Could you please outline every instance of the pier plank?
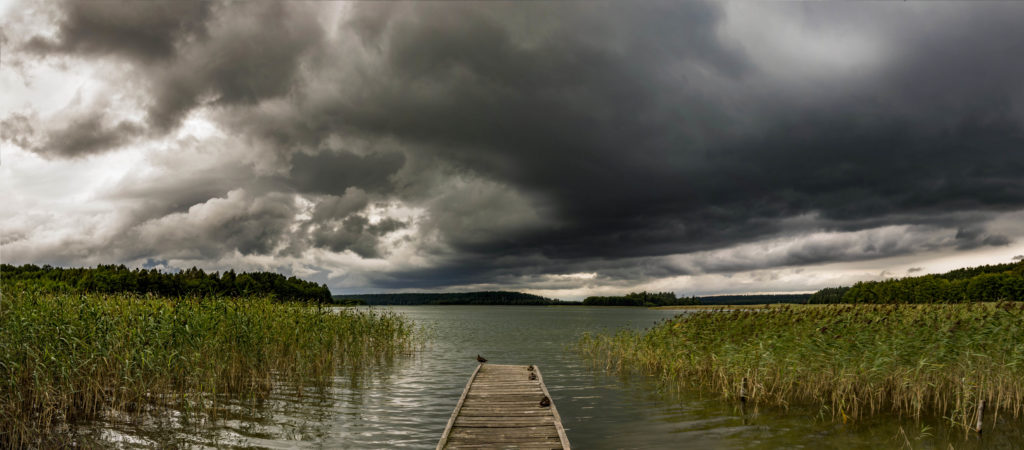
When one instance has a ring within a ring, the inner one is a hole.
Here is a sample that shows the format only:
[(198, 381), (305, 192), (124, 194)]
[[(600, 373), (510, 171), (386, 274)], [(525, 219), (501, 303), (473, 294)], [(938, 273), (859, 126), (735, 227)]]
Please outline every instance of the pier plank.
[(550, 406), (540, 407), (540, 400), (545, 396), (552, 398), (543, 382), (539, 367), (535, 367), (536, 379), (530, 380), (528, 366), (512, 365), (481, 364), (475, 370), (467, 383), (438, 444), (436, 449), (482, 448), (570, 449), (569, 443), (553, 400)]

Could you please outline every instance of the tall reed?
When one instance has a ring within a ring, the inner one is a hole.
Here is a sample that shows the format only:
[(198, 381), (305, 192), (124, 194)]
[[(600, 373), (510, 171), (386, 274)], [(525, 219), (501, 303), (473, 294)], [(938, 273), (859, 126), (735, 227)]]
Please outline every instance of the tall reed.
[(339, 368), (356, 368), (378, 362), (410, 347), (415, 339), (411, 323), (402, 317), (391, 313), (350, 310), (338, 312), (298, 303), (280, 303), (265, 297), (235, 298), (171, 298), (135, 295), (54, 293), (4, 285), (0, 323), (0, 447), (63, 446), (68, 425), (113, 411), (132, 414), (160, 406), (215, 411), (214, 405), (222, 398), (265, 398), (278, 380), (297, 385), (326, 385)]
[(718, 391), (726, 397), (736, 397), (743, 378), (749, 379), (748, 396), (754, 402), (785, 407), (792, 404), (816, 405), (830, 412), (834, 419), (845, 421), (887, 411), (906, 418), (937, 414), (965, 427), (972, 426), (980, 399), (987, 402), (985, 410), (1019, 417), (1024, 410), (1024, 303), (1005, 302), (996, 304), (787, 306), (757, 311), (698, 312), (678, 316), (642, 333), (623, 330), (613, 335), (584, 335), (578, 344), (579, 351), (612, 372), (649, 374), (670, 386)]

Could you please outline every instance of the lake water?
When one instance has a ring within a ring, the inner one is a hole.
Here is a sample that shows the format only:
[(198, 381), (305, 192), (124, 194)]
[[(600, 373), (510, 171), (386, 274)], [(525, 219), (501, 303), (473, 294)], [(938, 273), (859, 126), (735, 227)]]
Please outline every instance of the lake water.
[(1024, 433), (1005, 418), (996, 431), (981, 438), (944, 427), (941, 420), (919, 423), (882, 417), (853, 425), (843, 425), (819, 417), (819, 411), (760, 411), (741, 415), (738, 405), (717, 395), (659, 392), (656, 384), (639, 376), (629, 379), (609, 376), (591, 367), (570, 348), (582, 332), (611, 331), (623, 327), (642, 329), (680, 312), (632, 308), (493, 306), (415, 306), (389, 308), (416, 321), (430, 335), (424, 348), (360, 377), (338, 377), (330, 389), (298, 392), (281, 388), (258, 405), (239, 403), (230, 406), (218, 421), (183, 421), (173, 412), (160, 420), (122, 421), (110, 420), (87, 427), (83, 443), (95, 439), (128, 447), (166, 446), (299, 448), (434, 448), (480, 354), (497, 364), (538, 364), (574, 447), (584, 449), (671, 448), (715, 449), (748, 448), (837, 448), (848, 449), (907, 448), (1024, 448)]

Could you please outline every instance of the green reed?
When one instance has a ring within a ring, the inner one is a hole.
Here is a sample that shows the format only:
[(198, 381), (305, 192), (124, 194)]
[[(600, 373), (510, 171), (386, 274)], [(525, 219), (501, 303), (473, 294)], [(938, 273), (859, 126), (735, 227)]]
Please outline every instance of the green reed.
[(596, 363), (615, 373), (638, 373), (658, 377), (665, 385), (682, 389), (712, 390), (735, 399), (743, 379), (748, 378), (748, 398), (754, 403), (785, 407), (798, 404), (817, 406), (843, 422), (882, 412), (916, 418), (936, 414), (966, 428), (973, 426), (980, 400), (986, 400), (985, 413), (1021, 415), (1024, 410), (1024, 302), (995, 304), (786, 306), (761, 310), (699, 312), (677, 316), (641, 333), (623, 330), (613, 335), (584, 335), (577, 345), (580, 351)]
[(277, 302), (265, 297), (225, 298), (171, 298), (136, 295), (53, 293), (5, 285), (0, 310), (0, 447), (61, 446), (69, 424), (111, 412), (134, 414), (164, 406), (187, 410), (216, 411), (217, 401), (226, 398), (265, 398), (277, 381), (296, 386), (327, 386), (339, 369), (360, 370), (409, 349), (416, 338), (409, 320), (392, 313), (348, 309), (338, 312), (309, 305)]

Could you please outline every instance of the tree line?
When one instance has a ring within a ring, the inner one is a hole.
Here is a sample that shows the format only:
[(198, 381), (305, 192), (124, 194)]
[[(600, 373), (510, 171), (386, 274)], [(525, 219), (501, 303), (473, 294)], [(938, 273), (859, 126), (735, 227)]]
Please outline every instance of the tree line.
[(806, 303), (811, 294), (742, 294), (738, 295), (720, 295), (700, 297), (701, 304), (710, 305), (756, 305), (786, 303), (799, 304)]
[(124, 292), (170, 296), (199, 296), (216, 295), (223, 296), (272, 295), (283, 301), (305, 301), (330, 302), (332, 298), (328, 286), (271, 272), (247, 272), (237, 273), (233, 271), (207, 273), (195, 267), (177, 272), (165, 273), (155, 269), (130, 269), (123, 265), (99, 265), (94, 268), (64, 268), (47, 265), (39, 266), (29, 264), (18, 266), (3, 264), (0, 268), (0, 277), (6, 283), (26, 282), (47, 289), (103, 293), (117, 293)]
[(336, 302), (352, 300), (361, 301), (369, 305), (538, 305), (577, 304), (525, 293), (504, 291), (483, 291), (481, 292), (453, 293), (404, 293), (382, 294), (359, 294), (337, 295), (333, 297)]
[(808, 303), (946, 303), (1012, 301), (1024, 301), (1024, 261), (1015, 263), (981, 266), (954, 270), (946, 273), (877, 281), (858, 282), (852, 286), (825, 288), (815, 293), (808, 299)]
[(677, 298), (675, 294), (671, 292), (634, 292), (621, 296), (593, 296), (585, 298), (582, 303), (588, 306), (665, 306), (688, 305), (696, 305), (701, 304), (700, 299), (696, 297), (683, 297)]

